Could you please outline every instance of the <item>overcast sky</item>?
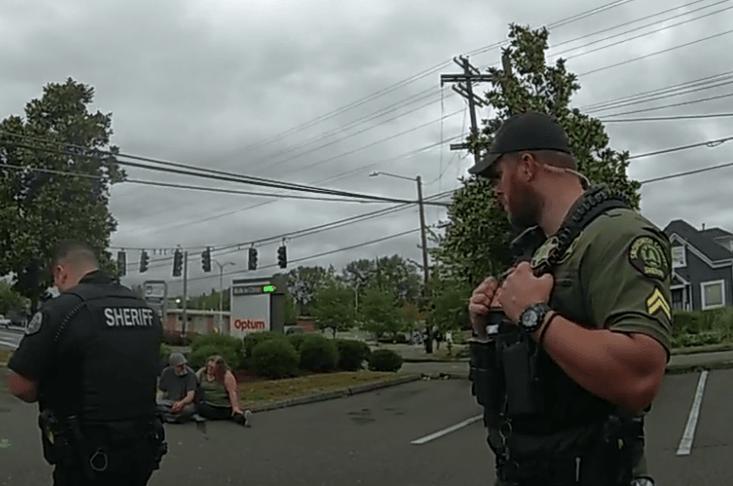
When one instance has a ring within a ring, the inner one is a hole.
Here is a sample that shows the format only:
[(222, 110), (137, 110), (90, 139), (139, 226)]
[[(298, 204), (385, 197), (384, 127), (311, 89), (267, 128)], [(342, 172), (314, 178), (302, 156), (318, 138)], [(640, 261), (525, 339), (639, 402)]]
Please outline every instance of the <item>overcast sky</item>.
[[(113, 141), (122, 151), (233, 172), (406, 199), (415, 198), (414, 182), (367, 174), (380, 169), (409, 177), (423, 175), (425, 196), (458, 187), (457, 180), (472, 163), (463, 151), (450, 151), (446, 144), (415, 153), (419, 149), (466, 132), (469, 121), (463, 100), (447, 87), (441, 93), (439, 74), (457, 71), (453, 63), (353, 108), (265, 144), (252, 146), (448, 60), (505, 39), (510, 21), (539, 27), (605, 4), (604, 0), (565, 0), (560, 2), (374, 0), (363, 2), (338, 0), (158, 1), (0, 0), (0, 117), (21, 113), (27, 100), (40, 95), (43, 84), (73, 78), (96, 88), (95, 108), (113, 114)], [(114, 187), (111, 208), (120, 225), (111, 242), (114, 246), (157, 248), (219, 246), (282, 234), (390, 205), (296, 200), (217, 194), (123, 184)], [(572, 103), (580, 107), (729, 71), (732, 33), (579, 77), (582, 88)], [(562, 57), (574, 56), (614, 42), (731, 7), (733, 2), (637, 0), (551, 30), (551, 46), (668, 9), (668, 13), (550, 49), (549, 58), (569, 49)], [(641, 212), (661, 227), (679, 217), (694, 225), (720, 226), (733, 231), (733, 211), (728, 203), (733, 169), (720, 170), (643, 186)], [(728, 31), (733, 20), (731, 9), (567, 61), (570, 70), (580, 74)], [(704, 120), (606, 124), (612, 148), (636, 154), (733, 135), (726, 118)], [(416, 208), (287, 242), (291, 260), (352, 245), (419, 227)], [(629, 176), (639, 180), (729, 161), (733, 142), (713, 148), (700, 148), (632, 161)], [(397, 253), (419, 261), (419, 232), (383, 242), (301, 263), (341, 266), (350, 260)], [(731, 97), (635, 114), (627, 117), (733, 112)], [(732, 88), (723, 86), (686, 95), (593, 113), (599, 116), (728, 94)], [(250, 190), (264, 190), (241, 184), (222, 183), (130, 169), (129, 177)], [(142, 275), (132, 268), (126, 282), (167, 278), (174, 294), (181, 288), (172, 278), (169, 262)], [(498, 61), (499, 50), (493, 49), (469, 57), (482, 70)], [(413, 103), (365, 123), (347, 124), (393, 106), (411, 96)], [(190, 282), (191, 294), (218, 286), (218, 274)], [(277, 243), (260, 247), (259, 265), (275, 263)], [(218, 258), (238, 264), (226, 270), (246, 269), (246, 249)], [(199, 250), (191, 250), (191, 279), (201, 278)], [(577, 46), (647, 24), (646, 28), (583, 48)], [(428, 224), (436, 224), (445, 213), (431, 206), (427, 211)], [(130, 250), (127, 261), (136, 262), (140, 254)]]

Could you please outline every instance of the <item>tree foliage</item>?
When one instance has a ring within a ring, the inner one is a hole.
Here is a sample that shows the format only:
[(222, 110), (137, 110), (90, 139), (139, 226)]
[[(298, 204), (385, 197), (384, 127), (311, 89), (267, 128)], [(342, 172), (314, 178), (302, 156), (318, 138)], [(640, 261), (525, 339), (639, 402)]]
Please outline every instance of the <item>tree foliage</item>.
[[(491, 106), (493, 117), (482, 121), (483, 127), (477, 138), (469, 137), (469, 144), (486, 151), (502, 122), (513, 115), (530, 111), (545, 112), (555, 117), (568, 133), (572, 150), (578, 162), (579, 169), (593, 184), (602, 183), (625, 193), (638, 209), (640, 183), (628, 179), (626, 172), (629, 163), (628, 152), (617, 152), (609, 147), (609, 138), (602, 123), (570, 106), (572, 97), (580, 88), (575, 74), (567, 71), (564, 59), (558, 59), (554, 65), (547, 65), (545, 56), (548, 46), (548, 31), (544, 28), (533, 30), (525, 26), (510, 25), (509, 44), (504, 50), (502, 68), (490, 67), (488, 71), (492, 78), (489, 89), (485, 96)], [(473, 177), (462, 179), (462, 187), (454, 194), (448, 212), (448, 224), (433, 254), (438, 264), (445, 267), (444, 272), (473, 286), (478, 284), (486, 275), (496, 274), (511, 263), (507, 245), (513, 236), (512, 228), (485, 181)]]
[(0, 281), (0, 314), (1, 314), (7, 317), (9, 313), (13, 311), (18, 312), (22, 312), (25, 310), (27, 303), (25, 298), (13, 290), (11, 285), (4, 281)]
[[(11, 115), (0, 123), (0, 275), (14, 274), (14, 288), (33, 302), (34, 307), (46, 288), (52, 283), (46, 268), (53, 250), (59, 240), (70, 237), (85, 240), (97, 251), (105, 268), (110, 268), (111, 257), (106, 251), (111, 233), (116, 229), (116, 222), (108, 208), (110, 186), (123, 180), (125, 175), (116, 162), (117, 147), (109, 146), (111, 133), (111, 114), (88, 111), (94, 96), (94, 88), (68, 78), (65, 83), (49, 83), (44, 87), (42, 96), (25, 104), (25, 117)], [(62, 176), (60, 171), (85, 175), (80, 177)]]
[(333, 281), (318, 290), (314, 297), (314, 302), (312, 306), (312, 313), (315, 318), (317, 327), (322, 330), (325, 329), (330, 329), (335, 337), (337, 331), (345, 331), (349, 329), (353, 326), (355, 318), (354, 295), (350, 288), (339, 282)]
[(297, 305), (297, 309), (300, 315), (307, 315), (312, 314), (312, 305), (316, 294), (318, 290), (332, 283), (335, 278), (335, 273), (332, 267), (327, 269), (319, 266), (305, 267), (307, 266), (300, 266), (288, 272), (287, 279), (288, 292), (292, 297)]
[(414, 264), (395, 254), (387, 257), (380, 257), (375, 260), (367, 259), (361, 259), (350, 262), (342, 271), (342, 279), (353, 289), (359, 293), (360, 299), (364, 294), (367, 288), (378, 287), (391, 290), (400, 304), (415, 303), (421, 293), (421, 278)]
[(394, 337), (405, 328), (405, 322), (400, 308), (393, 292), (374, 286), (366, 289), (359, 308), (360, 319), (364, 329), (375, 334), (378, 338), (385, 334), (390, 334)]

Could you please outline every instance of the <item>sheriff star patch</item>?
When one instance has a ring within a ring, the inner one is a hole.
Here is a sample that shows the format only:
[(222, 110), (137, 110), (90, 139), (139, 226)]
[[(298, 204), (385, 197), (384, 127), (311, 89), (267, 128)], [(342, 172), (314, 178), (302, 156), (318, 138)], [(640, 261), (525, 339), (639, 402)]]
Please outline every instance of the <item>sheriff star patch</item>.
[(659, 311), (663, 312), (665, 316), (669, 319), (671, 319), (671, 310), (670, 306), (661, 291), (657, 288), (655, 288), (646, 301), (647, 311), (650, 315), (652, 315)]
[(41, 312), (37, 312), (33, 317), (26, 327), (25, 334), (30, 335), (37, 333), (41, 329), (43, 321), (43, 316)]
[(633, 240), (629, 250), (629, 260), (632, 266), (644, 275), (648, 277), (663, 280), (669, 275), (669, 266), (664, 249), (658, 241), (648, 236), (640, 236)]

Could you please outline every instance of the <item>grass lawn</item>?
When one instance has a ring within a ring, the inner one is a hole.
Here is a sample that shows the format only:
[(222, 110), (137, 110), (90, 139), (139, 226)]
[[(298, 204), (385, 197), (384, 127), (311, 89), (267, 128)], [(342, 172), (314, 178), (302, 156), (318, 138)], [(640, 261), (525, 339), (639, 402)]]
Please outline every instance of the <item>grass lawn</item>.
[(253, 381), (240, 384), (240, 396), (244, 404), (248, 406), (310, 395), (316, 393), (341, 390), (352, 386), (379, 381), (400, 376), (396, 373), (386, 372), (356, 371), (358, 372), (341, 372), (311, 375), (288, 379)]
[(11, 353), (11, 351), (9, 350), (0, 350), (0, 363), (7, 363), (8, 359), (9, 360)]

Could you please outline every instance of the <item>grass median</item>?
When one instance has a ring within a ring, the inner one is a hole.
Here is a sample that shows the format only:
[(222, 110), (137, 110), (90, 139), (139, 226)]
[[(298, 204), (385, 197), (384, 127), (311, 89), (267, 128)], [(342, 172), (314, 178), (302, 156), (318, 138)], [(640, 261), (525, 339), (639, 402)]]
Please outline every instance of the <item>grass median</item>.
[(12, 351), (8, 350), (0, 350), (0, 364), (6, 364), (10, 358)]
[(403, 374), (388, 372), (356, 371), (358, 372), (340, 372), (308, 375), (295, 378), (272, 380), (251, 381), (240, 384), (240, 395), (245, 406), (250, 407), (303, 397), (321, 393), (334, 392), (347, 389), (354, 386), (393, 380), (404, 376)]

